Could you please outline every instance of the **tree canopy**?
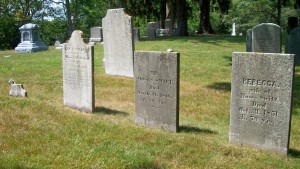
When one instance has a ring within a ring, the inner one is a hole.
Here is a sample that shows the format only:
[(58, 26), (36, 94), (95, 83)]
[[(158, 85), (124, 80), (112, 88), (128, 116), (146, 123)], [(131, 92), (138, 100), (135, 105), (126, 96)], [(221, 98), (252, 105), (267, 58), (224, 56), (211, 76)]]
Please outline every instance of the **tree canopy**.
[(134, 26), (140, 28), (142, 34), (145, 34), (147, 23), (151, 21), (159, 21), (163, 29), (165, 19), (172, 19), (176, 26), (176, 35), (183, 36), (197, 32), (202, 34), (221, 33), (230, 33), (232, 23), (236, 23), (238, 32), (244, 32), (248, 29), (262, 22), (270, 22), (278, 24), (286, 30), (288, 17), (300, 17), (300, 0), (255, 0), (251, 1), (247, 0), (0, 0), (0, 19), (1, 23), (0, 32), (0, 49), (13, 49), (19, 42), (19, 32), (18, 28), (24, 24), (31, 22), (41, 25), (41, 37), (46, 44), (53, 44), (55, 40), (66, 41), (73, 30), (78, 29), (83, 31), (86, 38), (88, 37), (90, 28), (94, 26), (101, 26), (101, 20), (106, 14), (107, 9), (114, 8), (124, 8), (129, 15), (134, 16)]

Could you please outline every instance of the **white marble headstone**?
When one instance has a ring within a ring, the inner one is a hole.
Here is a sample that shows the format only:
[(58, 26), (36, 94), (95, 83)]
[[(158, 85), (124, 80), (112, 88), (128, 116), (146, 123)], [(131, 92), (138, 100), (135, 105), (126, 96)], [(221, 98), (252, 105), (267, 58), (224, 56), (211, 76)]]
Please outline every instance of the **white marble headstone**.
[(64, 105), (84, 112), (92, 112), (95, 106), (94, 85), (94, 67), (93, 63), (94, 57), (94, 50), (93, 46), (90, 46), (84, 43), (81, 37), (81, 31), (75, 30), (72, 35), (68, 43), (63, 44), (63, 53), (62, 57), (63, 61), (63, 85), (64, 101)]
[(133, 53), (134, 49), (133, 34), (132, 17), (124, 13), (124, 9), (109, 9), (106, 16), (102, 20), (103, 35), (104, 43), (104, 60), (105, 70), (106, 74), (120, 76), (129, 77), (133, 77)]

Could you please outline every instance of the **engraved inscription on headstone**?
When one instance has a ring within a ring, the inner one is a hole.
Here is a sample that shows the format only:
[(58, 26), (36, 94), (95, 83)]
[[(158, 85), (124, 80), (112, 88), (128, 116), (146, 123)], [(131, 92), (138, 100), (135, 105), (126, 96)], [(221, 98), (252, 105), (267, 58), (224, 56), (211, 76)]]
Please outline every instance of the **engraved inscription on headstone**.
[(136, 51), (134, 57), (135, 86), (135, 100), (136, 122), (139, 125), (166, 130), (167, 131), (177, 132), (179, 125), (179, 57), (179, 53), (173, 52), (150, 52)]
[(63, 84), (64, 100), (64, 104), (69, 107), (82, 111), (87, 112), (92, 112), (95, 106), (94, 85), (94, 67), (93, 69), (94, 50), (93, 46), (89, 46), (84, 43), (81, 37), (81, 31), (76, 31), (73, 32), (71, 37), (68, 43), (63, 44)]
[(295, 54), (295, 63), (296, 65), (300, 65), (300, 45), (299, 47), (300, 39), (300, 27), (296, 27), (298, 28), (294, 28), (287, 37), (286, 40), (287, 38), (286, 42), (286, 46), (285, 53), (290, 54)]
[(261, 53), (233, 53), (232, 76), (231, 99), (230, 126), (230, 142), (235, 144), (255, 147), (270, 150), (284, 154), (288, 153), (290, 131), (292, 94), (294, 67), (294, 55), (287, 54)]
[(132, 17), (124, 13), (124, 9), (108, 9), (106, 16), (102, 20), (103, 31), (104, 49), (105, 70), (106, 74), (112, 75), (129, 77), (133, 77), (133, 55), (134, 47), (133, 36)]
[(270, 53), (281, 53), (282, 51), (281, 47), (282, 43), (282, 32), (281, 27), (275, 24), (269, 23), (263, 23), (253, 27), (252, 32), (252, 50), (253, 52)]

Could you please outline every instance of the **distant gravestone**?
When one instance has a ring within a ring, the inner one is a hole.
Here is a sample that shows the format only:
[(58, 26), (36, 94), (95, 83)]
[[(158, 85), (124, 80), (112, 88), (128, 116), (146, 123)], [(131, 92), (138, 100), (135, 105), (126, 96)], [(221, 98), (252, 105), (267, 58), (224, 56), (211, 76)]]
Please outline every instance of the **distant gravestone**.
[(103, 40), (103, 38), (102, 27), (94, 27), (90, 28), (90, 37), (89, 42), (102, 42)]
[(62, 43), (61, 45), (60, 41), (56, 40), (54, 45), (56, 50), (61, 50), (62, 48)]
[(248, 29), (246, 33), (246, 52), (252, 52), (252, 29)]
[(134, 42), (136, 42), (140, 41), (140, 32), (139, 28), (136, 28), (136, 27), (132, 30), (134, 31), (133, 35), (134, 33)]
[(172, 19), (166, 19), (165, 22), (165, 29), (168, 29), (169, 30), (169, 34), (172, 35), (174, 34), (174, 28), (175, 30), (174, 25), (174, 23)]
[(63, 44), (63, 56), (62, 54), (63, 62), (63, 83), (64, 103), (66, 106), (85, 112), (92, 112), (95, 106), (94, 85), (94, 67), (93, 63), (94, 57), (94, 50), (93, 46), (89, 46), (84, 43), (81, 37), (81, 31), (76, 31), (73, 32), (71, 37), (68, 43)]
[(292, 94), (294, 67), (294, 55), (274, 53), (233, 53), (231, 97), (230, 128), (230, 143), (255, 147), (278, 152), (283, 154), (287, 154), (289, 147), (289, 143), (292, 105)]
[(148, 39), (155, 39), (156, 37), (156, 29), (159, 29), (160, 27), (160, 26), (159, 22), (149, 22), (147, 26), (147, 35)]
[(48, 50), (48, 46), (45, 45), (40, 39), (40, 28), (38, 25), (30, 23), (29, 23), (20, 27), (19, 29), (21, 33), (21, 41), (15, 49), (16, 52), (19, 53), (27, 53), (41, 51)]
[(109, 9), (106, 16), (102, 20), (103, 31), (104, 43), (104, 58), (105, 70), (106, 74), (113, 75), (129, 77), (133, 77), (133, 53), (134, 49), (133, 34), (132, 21), (132, 17), (124, 13), (124, 9)]
[(135, 100), (136, 120), (136, 124), (148, 127), (162, 129), (167, 131), (176, 132), (178, 131), (179, 123), (179, 60), (179, 53), (173, 52), (150, 52), (136, 51), (134, 57), (135, 85)]
[(299, 47), (300, 39), (300, 27), (296, 27), (298, 28), (294, 28), (287, 37), (286, 44), (286, 46), (285, 53), (290, 54), (295, 54), (295, 63), (296, 65), (300, 65), (300, 45)]
[(281, 27), (275, 24), (269, 23), (263, 23), (253, 27), (252, 32), (252, 52), (272, 53), (281, 53), (282, 51), (281, 47), (282, 43), (282, 31)]
[(231, 36), (236, 36), (236, 27), (234, 22), (232, 25), (232, 31)]

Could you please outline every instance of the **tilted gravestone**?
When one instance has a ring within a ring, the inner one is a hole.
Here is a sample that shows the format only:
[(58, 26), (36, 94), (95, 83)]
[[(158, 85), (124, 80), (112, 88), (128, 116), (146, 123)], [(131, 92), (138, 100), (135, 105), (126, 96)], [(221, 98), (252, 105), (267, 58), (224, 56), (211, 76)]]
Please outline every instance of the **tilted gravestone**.
[(73, 32), (71, 37), (68, 43), (63, 44), (63, 52), (62, 56), (63, 62), (63, 83), (64, 103), (66, 106), (85, 112), (92, 112), (95, 106), (94, 85), (94, 67), (93, 63), (94, 57), (94, 50), (93, 46), (86, 45), (81, 37), (81, 31), (75, 31)]
[(124, 9), (109, 9), (106, 16), (102, 20), (103, 33), (104, 41), (104, 64), (106, 74), (113, 75), (129, 77), (133, 77), (133, 55), (134, 47), (133, 36), (132, 17), (124, 13)]
[(286, 40), (287, 38), (286, 42), (286, 46), (285, 53), (290, 54), (295, 54), (295, 63), (296, 65), (300, 65), (300, 45), (299, 47), (300, 39), (300, 27), (296, 27), (298, 28), (294, 28), (287, 37)]
[(231, 97), (230, 128), (230, 143), (255, 147), (270, 150), (284, 154), (287, 154), (289, 147), (289, 143), (292, 105), (292, 93), (294, 69), (294, 55), (289, 54), (271, 53), (233, 53), (232, 74)]
[(160, 23), (158, 22), (149, 22), (147, 25), (147, 35), (148, 39), (155, 39), (156, 37), (156, 29), (159, 29), (160, 27)]
[(248, 29), (246, 33), (246, 52), (252, 52), (252, 29)]
[(103, 38), (102, 27), (94, 27), (90, 28), (90, 35), (89, 42), (102, 42), (103, 40)]
[(136, 51), (134, 57), (135, 86), (135, 100), (136, 124), (148, 127), (161, 129), (173, 132), (177, 132), (179, 125), (179, 62), (180, 58), (179, 53), (173, 52), (150, 52)]
[(275, 24), (269, 23), (263, 23), (253, 27), (252, 32), (252, 52), (271, 53), (281, 53), (282, 51), (281, 47), (282, 43), (282, 31), (281, 27)]

